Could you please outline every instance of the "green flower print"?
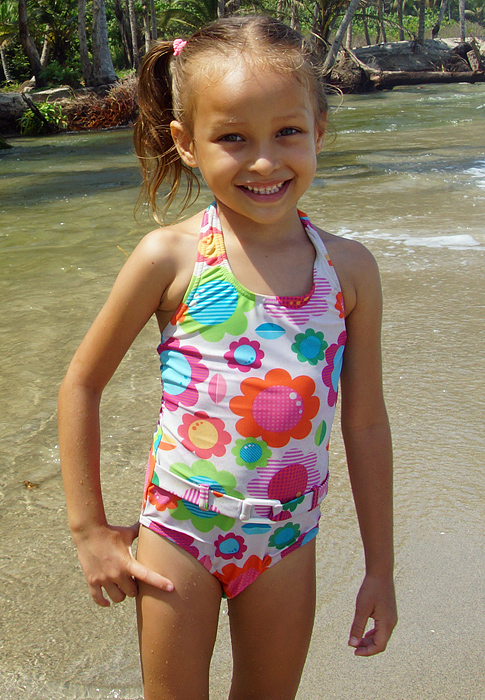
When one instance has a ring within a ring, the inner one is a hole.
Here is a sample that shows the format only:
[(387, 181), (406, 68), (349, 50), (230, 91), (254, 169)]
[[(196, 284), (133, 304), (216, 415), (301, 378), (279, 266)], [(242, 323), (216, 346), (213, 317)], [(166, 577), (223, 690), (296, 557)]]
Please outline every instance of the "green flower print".
[(296, 353), (297, 357), (300, 362), (307, 362), (314, 367), (319, 361), (324, 359), (325, 349), (329, 346), (324, 339), (324, 335), (321, 331), (316, 332), (309, 327), (304, 333), (300, 333), (295, 336), (295, 341), (291, 347), (292, 351)]
[[(236, 480), (231, 473), (223, 470), (218, 471), (212, 462), (205, 460), (196, 460), (191, 466), (181, 463), (173, 463), (169, 470), (193, 483), (202, 484), (208, 484), (210, 488), (221, 493), (242, 499), (243, 495), (235, 490)], [(171, 516), (178, 520), (191, 520), (192, 524), (199, 532), (208, 532), (216, 526), (224, 531), (230, 530), (235, 523), (234, 519), (212, 511), (201, 510), (198, 506), (182, 498), (175, 509), (170, 511)]]
[(290, 522), (283, 527), (276, 529), (269, 539), (269, 545), (278, 549), (281, 550), (295, 543), (300, 535), (300, 527), (298, 524), (294, 524)]
[(239, 336), (245, 332), (247, 327), (247, 319), (246, 314), (254, 308), (255, 302), (255, 296), (249, 292), (239, 290), (233, 282), (233, 276), (229, 273), (221, 275), (222, 268), (216, 267), (204, 271), (198, 281), (189, 292), (184, 304), (183, 317), (181, 323), (185, 332), (190, 333), (200, 333), (208, 342), (219, 342), (226, 333), (235, 336)]
[(303, 494), (302, 496), (295, 498), (288, 502), (284, 504), (283, 505), (283, 511), (288, 511), (292, 512), (296, 510), (297, 506), (303, 502), (304, 498)]
[(231, 451), (236, 458), (236, 463), (241, 466), (244, 466), (251, 470), (257, 468), (263, 468), (267, 466), (268, 460), (271, 456), (272, 452), (264, 440), (256, 438), (248, 438), (244, 439), (237, 439), (234, 446)]

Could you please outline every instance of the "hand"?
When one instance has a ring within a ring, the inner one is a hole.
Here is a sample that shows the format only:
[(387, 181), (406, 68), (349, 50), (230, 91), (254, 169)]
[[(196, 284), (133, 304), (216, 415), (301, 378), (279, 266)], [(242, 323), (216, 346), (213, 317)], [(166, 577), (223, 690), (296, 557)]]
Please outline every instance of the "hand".
[(87, 580), (91, 595), (96, 603), (103, 607), (110, 607), (110, 601), (103, 593), (103, 588), (114, 603), (122, 602), (127, 596), (135, 597), (137, 593), (136, 579), (142, 580), (150, 585), (166, 591), (172, 591), (174, 587), (171, 581), (150, 569), (140, 564), (133, 556), (131, 548), (133, 542), (138, 535), (139, 523), (129, 527), (97, 526), (82, 534), (73, 535), (78, 551), (78, 557)]
[[(385, 650), (388, 641), (397, 622), (397, 612), (393, 580), (392, 577), (375, 577), (367, 575), (359, 591), (356, 602), (356, 610), (350, 634), (349, 645), (355, 648), (355, 656), (370, 656), (380, 653)], [(374, 627), (363, 635), (369, 618), (374, 619)]]

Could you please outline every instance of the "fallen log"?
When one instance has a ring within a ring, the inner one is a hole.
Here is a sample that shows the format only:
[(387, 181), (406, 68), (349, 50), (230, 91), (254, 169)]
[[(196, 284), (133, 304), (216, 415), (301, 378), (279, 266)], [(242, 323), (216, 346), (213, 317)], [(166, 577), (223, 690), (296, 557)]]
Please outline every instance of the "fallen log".
[(396, 86), (403, 85), (414, 85), (440, 83), (443, 84), (464, 82), (468, 83), (485, 82), (485, 71), (462, 71), (458, 72), (442, 71), (383, 71), (378, 73), (373, 72), (368, 74), (368, 78), (374, 85), (376, 90), (391, 89)]

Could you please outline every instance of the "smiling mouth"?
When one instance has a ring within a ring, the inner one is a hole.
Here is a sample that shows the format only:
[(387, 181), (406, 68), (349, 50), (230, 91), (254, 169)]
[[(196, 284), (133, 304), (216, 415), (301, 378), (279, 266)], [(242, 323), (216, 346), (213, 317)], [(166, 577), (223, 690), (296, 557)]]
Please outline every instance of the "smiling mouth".
[(287, 181), (282, 181), (274, 185), (268, 186), (259, 186), (241, 185), (242, 188), (250, 192), (260, 195), (270, 195), (275, 194), (282, 190)]

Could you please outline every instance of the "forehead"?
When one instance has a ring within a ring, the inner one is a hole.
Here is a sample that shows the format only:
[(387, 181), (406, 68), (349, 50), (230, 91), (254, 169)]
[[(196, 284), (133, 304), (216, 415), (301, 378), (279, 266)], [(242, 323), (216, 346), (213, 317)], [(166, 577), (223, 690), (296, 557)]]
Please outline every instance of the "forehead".
[(210, 68), (194, 78), (192, 83), (194, 99), (193, 104), (194, 117), (201, 116), (205, 117), (218, 115), (222, 118), (238, 117), (247, 114), (252, 116), (260, 110), (266, 115), (273, 113), (275, 116), (301, 112), (314, 114), (314, 103), (306, 85), (292, 72), (281, 72), (260, 66), (251, 66), (242, 60), (233, 62), (229, 70), (219, 62), (215, 62)]

